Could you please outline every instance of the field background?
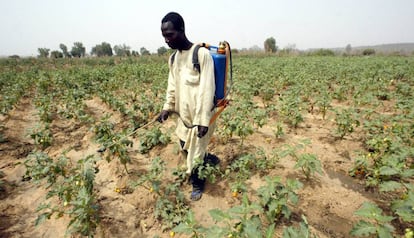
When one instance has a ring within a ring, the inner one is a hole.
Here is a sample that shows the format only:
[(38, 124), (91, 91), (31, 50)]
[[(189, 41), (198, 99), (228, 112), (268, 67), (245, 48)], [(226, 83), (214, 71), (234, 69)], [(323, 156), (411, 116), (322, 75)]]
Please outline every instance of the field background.
[[(218, 119), (216, 131), (208, 150), (222, 159), (213, 182), (209, 182), (201, 201), (189, 202), (190, 187), (181, 176), (184, 163), (180, 157), (174, 132), (175, 118), (162, 125), (152, 121), (160, 111), (164, 98), (168, 70), (166, 57), (63, 59), (5, 59), (1, 61), (0, 172), (0, 237), (64, 237), (66, 232), (75, 237), (91, 233), (98, 237), (170, 237), (172, 231), (181, 221), (194, 222), (193, 230), (205, 234), (199, 227), (225, 229), (225, 234), (246, 235), (249, 230), (264, 232), (274, 223), (273, 237), (281, 237), (284, 229), (298, 227), (305, 216), (308, 223), (307, 231), (320, 237), (351, 237), (350, 232), (358, 221), (365, 220), (377, 227), (393, 227), (390, 238), (403, 236), (406, 229), (413, 228), (413, 163), (414, 113), (413, 109), (414, 57), (338, 57), (278, 57), (266, 55), (235, 55), (233, 59), (233, 83), (230, 97), (230, 104)], [(270, 221), (264, 214), (272, 210), (260, 203), (259, 189), (267, 185), (266, 178), (280, 177), (280, 184), (267, 187), (274, 190), (288, 185), (288, 181), (298, 181), (303, 185), (294, 190), (298, 198), (296, 204), (291, 193)], [(380, 221), (354, 214), (367, 202), (376, 205), (382, 215), (393, 216), (392, 221)], [(246, 219), (233, 217), (219, 221), (209, 212), (216, 208), (227, 214), (241, 207), (245, 208)], [(294, 167), (299, 160), (313, 162), (308, 178), (301, 168)], [(253, 222), (258, 218), (261, 222), (260, 227), (252, 228)], [(175, 237), (189, 237), (176, 229)], [(246, 203), (263, 205), (260, 209), (252, 206), (248, 209)], [(38, 211), (38, 207), (49, 202), (50, 206)], [(34, 226), (39, 217), (46, 219), (38, 225)], [(192, 211), (196, 220), (191, 220), (188, 211)], [(241, 232), (238, 226), (239, 222), (244, 226)]]

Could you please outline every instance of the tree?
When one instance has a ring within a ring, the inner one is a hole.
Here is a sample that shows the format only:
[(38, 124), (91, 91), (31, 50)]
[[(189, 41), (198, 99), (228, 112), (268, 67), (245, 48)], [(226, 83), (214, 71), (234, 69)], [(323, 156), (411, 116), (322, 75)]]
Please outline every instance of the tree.
[(131, 54), (130, 47), (124, 44), (122, 45), (118, 45), (114, 46), (114, 50), (116, 55), (119, 56), (130, 56)]
[(145, 47), (141, 47), (140, 49), (140, 53), (142, 56), (146, 55), (150, 55), (150, 53)]
[(165, 47), (163, 46), (159, 48), (158, 47), (157, 54), (161, 56), (161, 55), (165, 55), (168, 51), (169, 50)]
[(351, 55), (349, 54), (353, 51), (352, 50), (351, 44), (347, 44), (345, 48), (345, 51), (347, 55)]
[(50, 55), (50, 57), (55, 59), (58, 58), (63, 58), (63, 53), (59, 51), (55, 50), (56, 51), (52, 51)]
[(371, 55), (375, 55), (375, 53), (376, 53), (374, 49), (370, 48), (366, 49), (364, 49), (362, 53), (362, 54), (366, 56)]
[(74, 57), (83, 57), (85, 56), (85, 52), (86, 50), (82, 43), (80, 42), (74, 42), (74, 45), (71, 50), (71, 55)]
[(62, 43), (59, 45), (59, 47), (62, 51), (63, 55), (65, 58), (69, 58), (71, 57), (68, 51), (68, 49), (66, 45)]
[(269, 37), (271, 38), (266, 39), (264, 43), (264, 46), (265, 52), (270, 52), (275, 53), (277, 50), (276, 41), (273, 37)]
[(134, 50), (132, 50), (131, 55), (134, 56), (139, 56), (139, 52)]
[(47, 58), (49, 55), (50, 49), (46, 48), (38, 48), (39, 55), (37, 56), (40, 58)]
[(92, 48), (91, 53), (93, 55), (95, 55), (99, 57), (104, 56), (112, 56), (113, 54), (112, 48), (110, 44), (106, 42), (101, 42), (103, 43), (99, 44)]

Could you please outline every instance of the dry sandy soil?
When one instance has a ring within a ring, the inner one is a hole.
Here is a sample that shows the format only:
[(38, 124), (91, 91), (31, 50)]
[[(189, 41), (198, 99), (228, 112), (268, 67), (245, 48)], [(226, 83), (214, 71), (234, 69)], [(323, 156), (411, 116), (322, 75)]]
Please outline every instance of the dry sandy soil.
[[(285, 135), (280, 139), (275, 138), (272, 126), (277, 122), (277, 116), (270, 118), (266, 126), (255, 131), (245, 142), (245, 148), (263, 147), (268, 152), (285, 144), (293, 145), (306, 138), (310, 139), (312, 143), (305, 151), (317, 155), (323, 166), (323, 175), (316, 174), (310, 181), (306, 180), (301, 171), (294, 169), (294, 161), (288, 157), (282, 158), (268, 175), (299, 179), (305, 185), (298, 192), (300, 199), (298, 204), (291, 208), (294, 212), (293, 219), (299, 220), (302, 214), (306, 216), (312, 232), (320, 237), (350, 237), (349, 232), (354, 224), (359, 218), (353, 215), (363, 202), (368, 201), (380, 203), (377, 192), (367, 191), (361, 181), (348, 175), (348, 171), (358, 151), (363, 151), (362, 143), (357, 131), (339, 141), (333, 136), (334, 124), (330, 119), (324, 120), (318, 115), (307, 114), (304, 121), (298, 129), (285, 129)], [(36, 184), (22, 179), (25, 172), (24, 160), (34, 148), (33, 140), (28, 136), (30, 129), (34, 127), (38, 121), (36, 111), (29, 98), (25, 98), (6, 116), (0, 117), (4, 141), (0, 143), (0, 166), (5, 184), (0, 192), (0, 237), (64, 237), (69, 219), (66, 215), (58, 219), (53, 217), (35, 228), (34, 223), (38, 215), (36, 208), (45, 200), (46, 190), (44, 184)], [(98, 161), (99, 171), (95, 180), (99, 203), (102, 208), (101, 215), (102, 219), (95, 237), (169, 237), (169, 231), (162, 232), (162, 224), (153, 216), (156, 195), (141, 187), (126, 193), (117, 193), (115, 189), (127, 187), (132, 178), (125, 171), (118, 160), (106, 161)], [(72, 148), (67, 154), (69, 158), (78, 159), (90, 154), (99, 155), (96, 151), (100, 146), (93, 142), (93, 132), (87, 127), (70, 120), (66, 121), (55, 119), (51, 127), (54, 139), (52, 146), (45, 150), (52, 158), (60, 155), (63, 151)], [(227, 182), (219, 178), (216, 183), (207, 185), (206, 190), (201, 200), (196, 202), (188, 201), (200, 224), (206, 227), (213, 222), (207, 211), (217, 208), (225, 210), (240, 203), (240, 197), (232, 197), (231, 191)], [(172, 142), (166, 146), (154, 148), (149, 154), (138, 154), (139, 138), (133, 138), (134, 146), (129, 150), (133, 162), (127, 166), (132, 171), (140, 171), (148, 169), (153, 158), (159, 156), (168, 164), (168, 170), (183, 164), (177, 152), (176, 137), (172, 135)], [(235, 138), (225, 145), (215, 140), (210, 144), (210, 151), (220, 157), (222, 168), (239, 153), (239, 139)], [(86, 102), (88, 112), (98, 119), (106, 112), (112, 111), (98, 99), (93, 99)], [(265, 184), (263, 177), (256, 173), (248, 182), (249, 189), (253, 190)], [(174, 126), (174, 120), (169, 120), (162, 128), (167, 129)], [(191, 185), (183, 185), (182, 188), (189, 196)], [(280, 237), (284, 224), (278, 226), (276, 237)], [(121, 118), (113, 111), (115, 121), (120, 123)]]

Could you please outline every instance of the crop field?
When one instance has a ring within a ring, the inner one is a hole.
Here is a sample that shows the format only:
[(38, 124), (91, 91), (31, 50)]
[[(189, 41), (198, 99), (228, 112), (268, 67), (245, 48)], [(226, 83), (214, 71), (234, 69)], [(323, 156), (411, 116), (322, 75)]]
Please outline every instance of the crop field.
[(38, 59), (0, 59), (0, 237), (273, 237), (414, 237), (414, 57), (380, 56), (358, 57), (318, 57), (314, 56), (280, 57), (268, 55), (237, 55), (233, 57), (233, 82), (229, 96), (230, 104), (218, 118), (215, 133), (209, 145), (209, 152), (221, 158), (218, 166), (202, 165), (202, 175), (209, 180), (201, 201), (193, 202), (189, 199), (191, 187), (185, 174), (185, 162), (181, 157), (177, 138), (174, 132), (177, 118), (171, 116), (164, 125), (154, 121), (163, 106), (168, 74), (167, 57), (154, 56), (130, 58)]

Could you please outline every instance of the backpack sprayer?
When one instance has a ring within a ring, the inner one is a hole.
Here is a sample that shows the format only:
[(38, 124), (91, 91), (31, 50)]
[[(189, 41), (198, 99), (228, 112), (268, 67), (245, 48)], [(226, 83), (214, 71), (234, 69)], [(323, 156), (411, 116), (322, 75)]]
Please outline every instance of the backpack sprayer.
[[(214, 107), (220, 108), (213, 116), (210, 121), (210, 124), (214, 122), (222, 111), (224, 110), (229, 103), (229, 101), (227, 98), (231, 89), (233, 81), (232, 78), (232, 62), (231, 49), (229, 43), (225, 41), (219, 43), (219, 47), (209, 47), (214, 63), (215, 82), (216, 84), (215, 98)], [(216, 49), (216, 52), (212, 51), (212, 49)]]
[[(199, 72), (201, 71), (198, 56), (198, 51), (200, 47), (204, 47), (208, 49), (213, 59), (214, 64), (215, 86), (215, 92), (214, 105), (212, 111), (217, 108), (217, 110), (210, 120), (209, 125), (213, 123), (223, 111), (229, 103), (229, 99), (227, 99), (231, 89), (233, 83), (232, 74), (232, 58), (230, 45), (227, 41), (219, 42), (219, 46), (212, 46), (208, 44), (204, 43), (196, 45), (193, 52), (192, 61), (194, 68)], [(146, 128), (152, 124), (157, 121), (158, 115), (146, 124), (134, 130), (121, 139), (131, 136), (140, 130)], [(190, 129), (195, 127), (198, 125), (189, 125), (182, 120), (178, 112), (174, 111), (168, 111), (172, 114), (176, 114), (180, 118), (184, 125), (186, 127)], [(99, 149), (98, 152), (104, 152), (107, 147), (113, 146), (116, 142)], [(171, 60), (170, 64), (172, 65), (174, 62), (176, 51), (171, 55)]]

